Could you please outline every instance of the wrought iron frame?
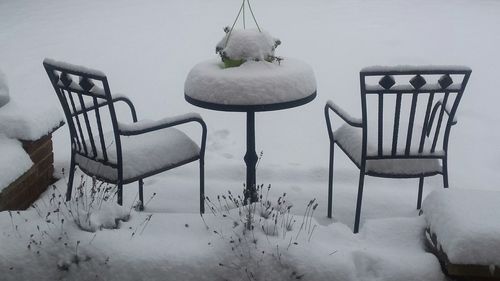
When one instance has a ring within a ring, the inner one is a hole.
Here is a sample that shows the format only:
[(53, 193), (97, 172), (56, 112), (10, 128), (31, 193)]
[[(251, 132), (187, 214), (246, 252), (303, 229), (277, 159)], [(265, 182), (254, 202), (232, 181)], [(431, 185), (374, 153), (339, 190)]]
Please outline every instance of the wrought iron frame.
[[(368, 68), (360, 72), (360, 84), (362, 119), (356, 119), (352, 117), (332, 102), (328, 102), (325, 106), (324, 111), (330, 143), (329, 164), (328, 199), (327, 216), (332, 218), (332, 211), (334, 152), (335, 143), (343, 151), (360, 170), (354, 228), (354, 233), (358, 233), (359, 227), (365, 174), (369, 176), (389, 178), (419, 178), (419, 185), (417, 201), (417, 209), (421, 208), (424, 178), (438, 174), (442, 174), (444, 188), (448, 188), (448, 144), (451, 127), (457, 123), (455, 115), (472, 70), (466, 67), (432, 67), (428, 68), (416, 67), (401, 68), (397, 67), (380, 67), (378, 68)], [(422, 159), (429, 158), (441, 160), (442, 166), (441, 171), (416, 174), (408, 174), (380, 173), (366, 170), (366, 160), (396, 159)], [(362, 128), (362, 144), (360, 164), (335, 140), (330, 117), (331, 110), (345, 122), (351, 126)], [(378, 140), (377, 155), (367, 155), (367, 129), (368, 125), (367, 100), (368, 95), (378, 95)], [(383, 98), (388, 95), (396, 95), (396, 101), (392, 146), (391, 154), (383, 154), (383, 111), (384, 105)], [(404, 154), (397, 153), (398, 132), (400, 121), (401, 100), (403, 95), (412, 95), (412, 100)], [(421, 134), (418, 153), (414, 154), (410, 152), (418, 96), (423, 94), (428, 95), (423, 127)], [(426, 140), (430, 136), (433, 126), (436, 126), (432, 138), (431, 152), (435, 152), (437, 142), (443, 121), (444, 112), (448, 115), (443, 136), (443, 154), (421, 154)], [(402, 87), (393, 87), (396, 83), (394, 76), (403, 76), (413, 76), (409, 84)], [(422, 75), (441, 75), (438, 83), (425, 86), (426, 82)], [(377, 87), (367, 87), (366, 78), (373, 76), (382, 76)], [(464, 77), (458, 87), (453, 82), (450, 75), (459, 75)], [(448, 98), (451, 93), (456, 94), (451, 108), (447, 107)], [(435, 102), (433, 96), (437, 93), (444, 94), (444, 98)]]
[[(77, 165), (85, 173), (105, 182), (117, 184), (117, 203), (123, 205), (123, 185), (139, 181), (139, 200), (143, 204), (143, 179), (148, 177), (194, 161), (199, 160), (200, 184), (200, 212), (204, 214), (204, 159), (206, 143), (207, 129), (206, 124), (200, 116), (189, 115), (184, 118), (158, 123), (152, 126), (137, 130), (120, 130), (114, 104), (118, 102), (123, 102), (129, 107), (133, 123), (138, 121), (134, 104), (127, 98), (122, 96), (112, 97), (110, 89), (106, 75), (98, 71), (87, 69), (48, 59), (44, 59), (43, 64), (63, 109), (64, 114), (66, 118), (71, 140), (71, 157), (66, 198), (68, 202), (71, 198), (75, 169)], [(181, 162), (171, 164), (133, 178), (123, 180), (123, 156), (121, 142), (121, 136), (129, 136), (142, 134), (191, 122), (199, 123), (202, 130), (201, 142), (199, 155)], [(99, 109), (105, 106), (108, 108), (112, 126), (117, 156), (117, 163), (110, 162), (107, 155), (107, 147), (105, 141), (101, 117)], [(98, 162), (106, 166), (116, 169), (117, 173), (116, 181), (101, 177), (92, 173), (76, 163), (75, 159), (76, 155)], [(94, 111), (98, 131), (93, 130), (89, 120), (89, 114)], [(84, 102), (84, 96), (91, 98), (93, 103), (89, 106)], [(80, 115), (85, 123), (86, 134), (83, 133)], [(98, 151), (96, 145), (100, 145), (102, 157), (98, 157)], [(79, 81), (75, 83), (71, 76), (77, 77)], [(97, 135), (100, 142), (96, 144), (95, 135)], [(90, 141), (90, 147), (86, 142)], [(145, 206), (141, 205), (140, 210)]]
[(246, 112), (246, 152), (244, 159), (246, 166), (246, 182), (244, 196), (244, 201), (257, 202), (258, 200), (258, 196), (256, 188), (256, 166), (258, 158), (255, 148), (255, 113), (258, 112), (273, 111), (297, 107), (308, 103), (315, 99), (317, 95), (316, 90), (312, 93), (304, 98), (285, 102), (266, 104), (240, 105), (236, 104), (225, 104), (205, 101), (193, 98), (186, 94), (185, 95), (185, 100), (189, 103), (202, 108), (219, 111), (234, 112)]

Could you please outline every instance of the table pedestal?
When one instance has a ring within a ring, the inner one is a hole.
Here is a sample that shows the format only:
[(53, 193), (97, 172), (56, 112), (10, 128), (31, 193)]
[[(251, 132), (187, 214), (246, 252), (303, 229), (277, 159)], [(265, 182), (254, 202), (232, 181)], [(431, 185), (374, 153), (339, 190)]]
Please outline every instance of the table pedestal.
[(255, 112), (251, 111), (247, 111), (247, 134), (246, 138), (247, 142), (247, 150), (245, 155), (244, 160), (246, 164), (246, 186), (244, 195), (246, 203), (248, 198), (251, 203), (258, 201), (258, 196), (256, 188), (256, 166), (258, 159), (257, 154), (255, 150)]
[(246, 166), (246, 181), (244, 195), (245, 200), (251, 202), (258, 201), (256, 178), (256, 168), (258, 157), (255, 148), (255, 112), (282, 110), (297, 107), (308, 103), (316, 98), (316, 84), (313, 70), (310, 66), (299, 60), (288, 58), (279, 63), (254, 63), (240, 67), (222, 68), (220, 60), (215, 58), (197, 64), (189, 73), (184, 84), (185, 96), (186, 101), (198, 107), (214, 110), (230, 112), (245, 112), (247, 116), (247, 149), (244, 159)]

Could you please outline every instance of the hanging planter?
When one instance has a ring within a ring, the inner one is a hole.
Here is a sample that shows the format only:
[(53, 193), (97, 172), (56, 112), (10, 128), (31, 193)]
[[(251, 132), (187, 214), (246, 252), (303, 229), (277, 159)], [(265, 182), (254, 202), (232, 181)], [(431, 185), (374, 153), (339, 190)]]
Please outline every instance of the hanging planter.
[[(233, 67), (237, 67), (247, 61), (266, 61), (270, 62), (283, 60), (280, 58), (275, 56), (274, 51), (281, 43), (279, 39), (272, 37), (269, 33), (262, 30), (257, 22), (250, 4), (250, 0), (243, 0), (237, 15), (231, 27), (225, 27), (224, 29), (225, 35), (216, 47), (216, 51), (220, 56), (226, 68)], [(247, 6), (250, 11), (253, 20), (257, 28), (246, 29), (246, 24), (245, 13)], [(235, 26), (241, 16), (243, 25), (243, 29), (235, 29)]]
[[(191, 69), (185, 81), (184, 92), (187, 101), (196, 105), (212, 109), (232, 111), (260, 111), (275, 110), (279, 108), (310, 101), (316, 96), (316, 83), (313, 69), (308, 64), (297, 59), (288, 57), (284, 59), (275, 55), (276, 48), (281, 44), (280, 40), (272, 36), (261, 28), (256, 19), (249, 0), (240, 0), (241, 5), (232, 25), (224, 28), (225, 36), (217, 43), (216, 52), (220, 57), (200, 62)], [(251, 28), (247, 28), (246, 11), (250, 14), (253, 22)], [(235, 28), (238, 22), (243, 26), (239, 29)]]

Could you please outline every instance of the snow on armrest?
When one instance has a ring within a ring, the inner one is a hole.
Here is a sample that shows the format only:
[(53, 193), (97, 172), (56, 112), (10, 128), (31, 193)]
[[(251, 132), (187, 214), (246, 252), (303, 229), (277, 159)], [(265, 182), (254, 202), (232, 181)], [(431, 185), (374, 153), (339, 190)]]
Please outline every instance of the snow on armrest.
[(135, 123), (131, 123), (127, 124), (119, 123), (119, 130), (122, 135), (134, 135), (169, 127), (188, 122), (193, 121), (197, 121), (202, 120), (201, 116), (196, 113), (188, 113), (186, 114), (164, 118), (156, 121), (146, 120), (142, 120)]
[(358, 127), (362, 127), (362, 120), (359, 118), (355, 118), (350, 115), (350, 114), (330, 100), (328, 101), (327, 102), (327, 106), (330, 108), (340, 117), (346, 122), (350, 125)]
[[(86, 110), (87, 111), (92, 110), (96, 108), (95, 104), (94, 104), (93, 100), (87, 100), (84, 102), (84, 106)], [(114, 101), (122, 99), (128, 99), (127, 96), (118, 93), (118, 94), (113, 95), (113, 99), (112, 100)], [(107, 100), (103, 99), (98, 99), (97, 102), (97, 107), (100, 107), (107, 104)], [(82, 113), (82, 108), (81, 104), (76, 104), (75, 106), (77, 114)]]

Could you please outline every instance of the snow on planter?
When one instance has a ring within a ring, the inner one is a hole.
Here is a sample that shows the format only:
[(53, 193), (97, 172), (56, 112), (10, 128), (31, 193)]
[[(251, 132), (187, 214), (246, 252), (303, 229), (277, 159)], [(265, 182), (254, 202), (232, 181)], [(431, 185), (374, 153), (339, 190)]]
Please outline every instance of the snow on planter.
[(240, 30), (225, 28), (226, 34), (222, 40), (216, 45), (216, 51), (221, 57), (226, 67), (238, 66), (247, 61), (266, 61), (271, 62), (275, 60), (274, 52), (277, 46), (281, 44), (280, 40), (271, 36), (268, 32), (255, 29), (246, 29)]
[(285, 58), (280, 63), (276, 62), (258, 61), (247, 61), (238, 67), (225, 68), (223, 63), (216, 59), (205, 61), (198, 64), (190, 71), (185, 82), (185, 94), (191, 97), (203, 101), (231, 105), (243, 105), (268, 104), (286, 102), (304, 98), (312, 94), (316, 89), (316, 83), (314, 73), (311, 67), (307, 64), (299, 60), (289, 58)]
[(4, 135), (0, 134), (0, 153), (1, 157), (0, 166), (0, 192), (6, 187), (30, 169), (33, 163), (28, 155), (22, 147), (22, 145), (20, 141), (8, 138)]
[(500, 211), (500, 192), (496, 191), (476, 190), (444, 189), (433, 191), (423, 202), (423, 210), (428, 227), (432, 234), (436, 235), (438, 245), (447, 256), (450, 262), (455, 264), (474, 265), (500, 265), (500, 221), (499, 217)]
[(9, 91), (6, 78), (0, 69), (0, 107), (2, 107), (9, 102), (10, 98), (9, 93)]

